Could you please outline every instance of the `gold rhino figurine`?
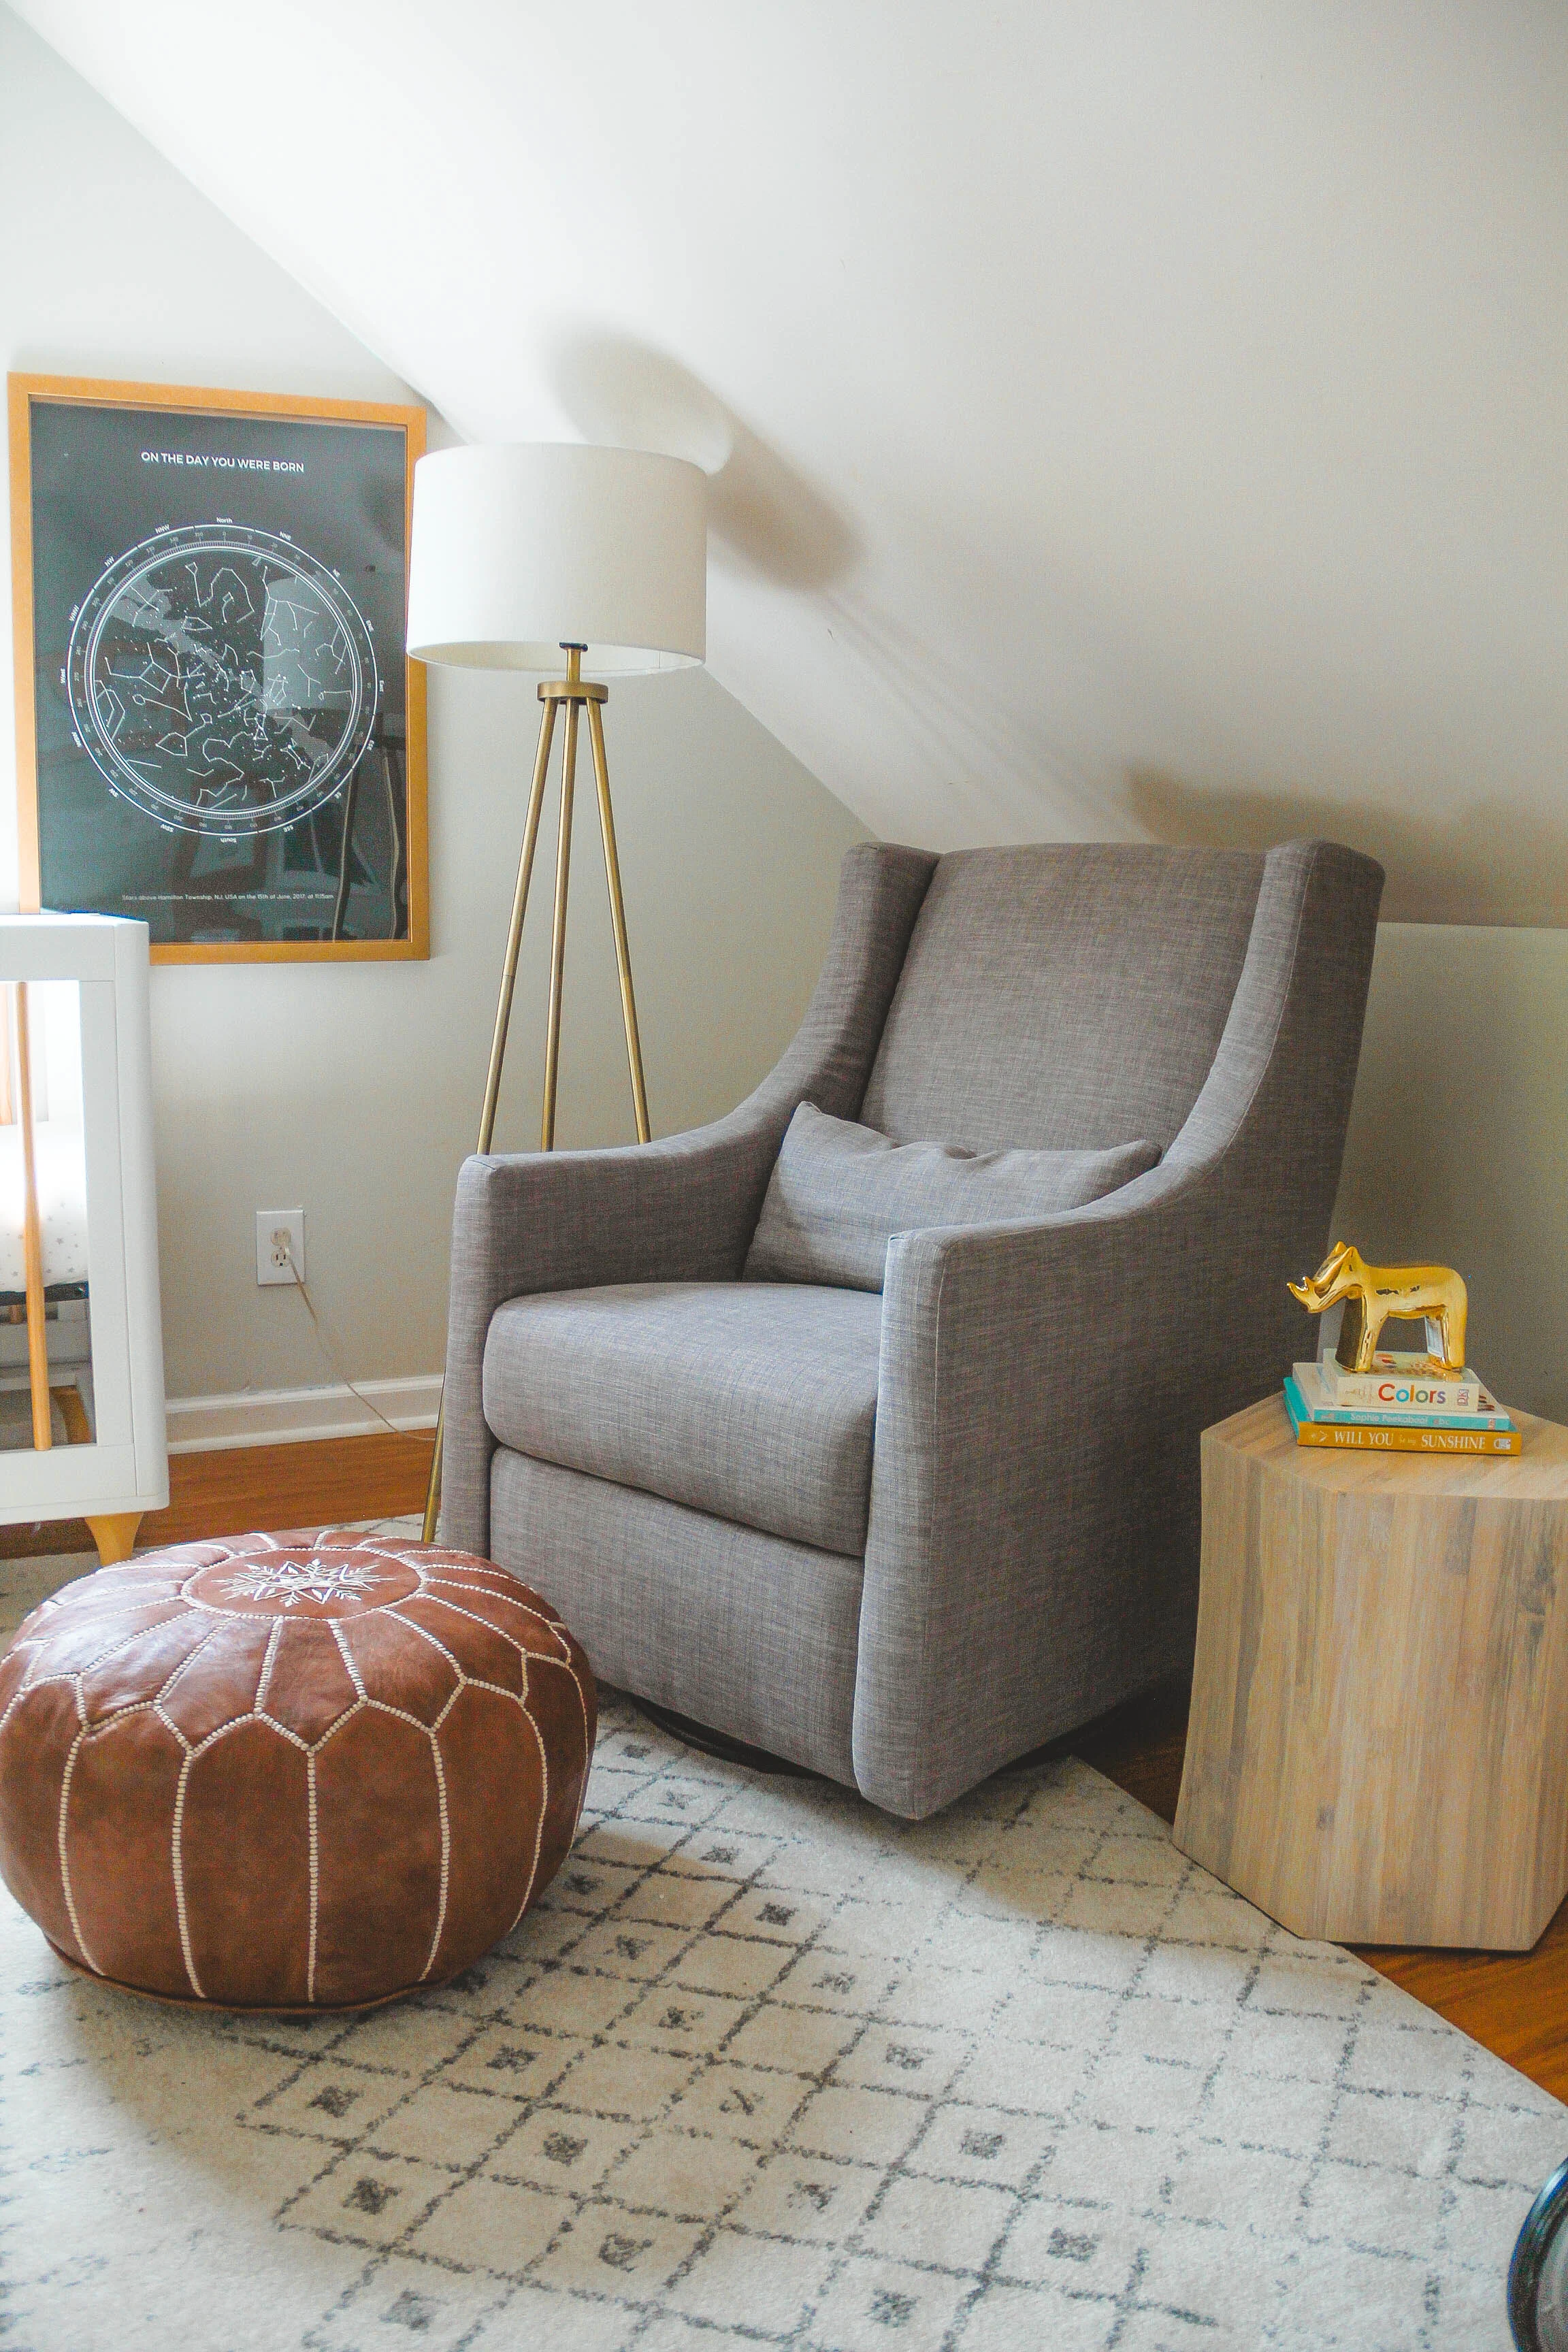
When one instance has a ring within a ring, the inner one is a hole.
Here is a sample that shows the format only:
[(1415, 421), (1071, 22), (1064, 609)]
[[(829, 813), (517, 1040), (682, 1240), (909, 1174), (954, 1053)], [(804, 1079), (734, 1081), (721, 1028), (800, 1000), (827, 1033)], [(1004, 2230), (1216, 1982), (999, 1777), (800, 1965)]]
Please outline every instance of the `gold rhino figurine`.
[[(1294, 1297), (1311, 1312), (1319, 1314), (1342, 1299), (1347, 1304), (1335, 1357), (1349, 1371), (1370, 1372), (1385, 1319), (1428, 1318), (1426, 1336), (1433, 1370), (1458, 1376), (1466, 1367), (1468, 1295), (1465, 1282), (1453, 1269), (1433, 1265), (1383, 1267), (1366, 1265), (1356, 1248), (1337, 1242), (1316, 1273), (1287, 1286)], [(1441, 1348), (1432, 1349), (1434, 1321), (1440, 1330)]]

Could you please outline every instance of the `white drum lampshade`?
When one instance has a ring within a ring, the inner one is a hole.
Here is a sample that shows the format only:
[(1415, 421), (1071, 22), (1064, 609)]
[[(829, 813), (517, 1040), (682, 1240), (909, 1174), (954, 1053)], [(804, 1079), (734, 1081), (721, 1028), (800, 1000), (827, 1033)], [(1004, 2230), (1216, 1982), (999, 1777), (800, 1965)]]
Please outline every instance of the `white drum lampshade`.
[(412, 530), (407, 645), (410, 654), (428, 663), (554, 673), (563, 644), (582, 645), (584, 670), (601, 677), (672, 670), (701, 662), (705, 657), (706, 477), (693, 463), (651, 453), (575, 445), (516, 444), (460, 446), (426, 456), (416, 465)]

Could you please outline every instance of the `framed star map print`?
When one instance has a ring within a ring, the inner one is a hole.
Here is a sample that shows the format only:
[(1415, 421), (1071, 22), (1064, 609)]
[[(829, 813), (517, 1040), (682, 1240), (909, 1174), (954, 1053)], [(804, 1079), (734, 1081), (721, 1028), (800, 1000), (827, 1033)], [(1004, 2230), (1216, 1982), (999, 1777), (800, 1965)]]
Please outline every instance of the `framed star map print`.
[(424, 670), (405, 650), (406, 567), (413, 467), (425, 445), (421, 408), (29, 375), (9, 378), (21, 905), (25, 908), (100, 912), (147, 921), (153, 961), (421, 958), (428, 953)]

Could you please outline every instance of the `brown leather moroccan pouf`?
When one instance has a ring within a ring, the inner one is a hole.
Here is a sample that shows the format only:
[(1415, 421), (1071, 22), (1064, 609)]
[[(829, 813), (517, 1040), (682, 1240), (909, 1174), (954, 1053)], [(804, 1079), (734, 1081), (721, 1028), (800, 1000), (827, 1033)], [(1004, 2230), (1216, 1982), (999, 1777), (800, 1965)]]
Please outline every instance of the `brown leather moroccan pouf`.
[(584, 1652), (544, 1602), (508, 1571), (468, 1555), (338, 1529), (191, 1544), (103, 1570), (68, 1586), (32, 1612), (0, 1661), (0, 1875), (62, 1956), (86, 1970), (138, 1992), (235, 2009), (328, 2010), (372, 2003), (449, 1979), (511, 1929), (562, 1863), (575, 1832), (594, 1741), (596, 1692)]

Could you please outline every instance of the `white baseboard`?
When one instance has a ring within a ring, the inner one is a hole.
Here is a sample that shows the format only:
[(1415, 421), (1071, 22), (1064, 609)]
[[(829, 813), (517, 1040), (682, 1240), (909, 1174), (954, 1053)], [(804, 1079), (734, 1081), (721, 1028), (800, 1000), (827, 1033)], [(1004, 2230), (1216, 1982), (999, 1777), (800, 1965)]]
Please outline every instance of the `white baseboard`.
[[(343, 1385), (334, 1384), (286, 1390), (171, 1399), (166, 1404), (169, 1454), (311, 1441), (380, 1432), (383, 1423)], [(440, 1403), (442, 1376), (434, 1374), (370, 1381), (357, 1384), (379, 1412), (400, 1431), (434, 1429)]]

